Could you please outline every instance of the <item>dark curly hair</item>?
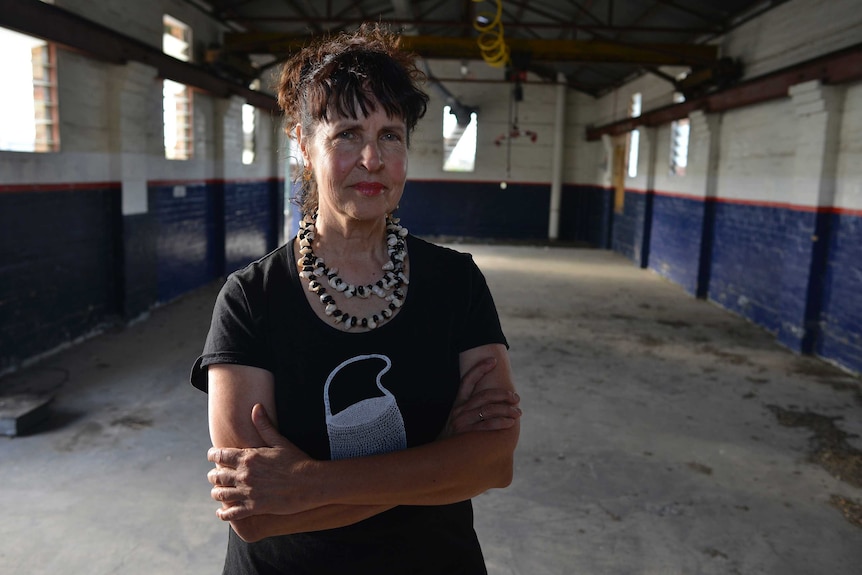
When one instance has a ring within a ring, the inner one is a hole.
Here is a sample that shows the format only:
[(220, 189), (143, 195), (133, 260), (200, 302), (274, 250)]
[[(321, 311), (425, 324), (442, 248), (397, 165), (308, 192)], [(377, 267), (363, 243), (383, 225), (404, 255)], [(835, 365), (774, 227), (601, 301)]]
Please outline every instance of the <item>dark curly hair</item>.
[[(290, 137), (295, 137), (293, 126), (301, 125), (303, 135), (314, 135), (317, 124), (334, 116), (357, 118), (357, 105), (363, 116), (375, 111), (379, 104), (389, 117), (402, 119), (406, 123), (409, 144), (409, 135), (426, 112), (429, 97), (419, 86), (426, 77), (415, 65), (416, 55), (400, 50), (400, 37), (379, 25), (362, 25), (357, 31), (320, 39), (302, 49), (284, 64), (278, 86), (278, 103), (284, 112), (287, 131)], [(305, 215), (312, 213), (317, 209), (317, 191), (315, 183), (306, 176), (302, 181), (302, 187), (297, 202)]]

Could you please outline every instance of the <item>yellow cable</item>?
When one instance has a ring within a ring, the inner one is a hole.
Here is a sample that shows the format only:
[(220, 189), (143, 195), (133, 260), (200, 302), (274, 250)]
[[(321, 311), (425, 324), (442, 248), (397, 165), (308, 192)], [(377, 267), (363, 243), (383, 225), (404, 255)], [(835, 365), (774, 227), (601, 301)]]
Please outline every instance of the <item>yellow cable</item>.
[[(502, 0), (496, 0), (496, 12), (479, 11), (473, 24), (475, 29), (480, 33), (477, 42), (484, 61), (494, 67), (502, 67), (509, 63), (509, 49), (505, 42), (502, 20)], [(486, 19), (488, 23), (483, 25), (479, 22), (480, 18)], [(472, 0), (476, 3), (483, 3), (489, 0)]]

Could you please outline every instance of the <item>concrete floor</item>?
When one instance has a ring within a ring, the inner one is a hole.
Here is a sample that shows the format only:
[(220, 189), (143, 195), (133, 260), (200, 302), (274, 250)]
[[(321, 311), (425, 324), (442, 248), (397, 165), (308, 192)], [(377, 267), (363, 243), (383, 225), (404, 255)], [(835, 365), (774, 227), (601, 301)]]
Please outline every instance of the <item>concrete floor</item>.
[[(862, 572), (862, 529), (846, 519), (836, 502), (862, 503), (862, 487), (835, 477), (810, 457), (830, 429), (857, 466), (862, 430), (862, 381), (813, 358), (796, 356), (778, 346), (770, 335), (711, 304), (688, 297), (679, 288), (609, 252), (561, 248), (461, 246), (474, 253), (492, 287), (509, 341), (524, 414), (514, 485), (476, 498), (476, 523), (491, 575), (856, 574)], [(216, 519), (207, 481), (206, 397), (186, 383), (189, 369), (202, 346), (217, 286), (211, 286), (158, 310), (145, 322), (91, 339), (2, 380), (0, 390), (54, 391), (53, 417), (31, 435), (0, 439), (0, 477), (4, 504), (0, 532), (0, 574), (212, 574), (220, 571), (228, 528)], [(798, 412), (822, 423), (819, 428), (784, 425)]]

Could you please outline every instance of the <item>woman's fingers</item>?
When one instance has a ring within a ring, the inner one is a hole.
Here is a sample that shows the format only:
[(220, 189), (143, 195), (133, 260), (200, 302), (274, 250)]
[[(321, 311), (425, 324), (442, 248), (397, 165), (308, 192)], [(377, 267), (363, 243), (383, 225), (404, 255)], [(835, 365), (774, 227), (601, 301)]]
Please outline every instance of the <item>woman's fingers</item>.
[(209, 461), (219, 466), (231, 468), (238, 468), (245, 450), (236, 448), (221, 448), (211, 447), (206, 454)]
[(503, 390), (485, 390), (472, 398), (465, 404), (453, 410), (450, 418), (449, 435), (453, 435), (473, 431), (490, 431), (512, 427), (522, 414), (519, 404), (519, 397), (515, 393)]
[[(223, 504), (218, 513), (220, 518), (227, 521), (239, 520), (252, 515), (269, 513), (278, 514), (289, 514), (299, 512), (318, 505), (309, 495), (308, 483), (314, 481), (308, 474), (313, 472), (312, 459), (288, 440), (274, 437), (281, 446), (237, 449), (231, 448), (211, 448), (207, 458), (217, 466), (207, 472), (207, 477), (212, 486), (211, 498)], [(263, 430), (268, 422), (265, 418), (265, 412), (259, 411)]]
[(233, 478), (233, 470), (229, 470), (225, 468), (216, 467), (210, 470), (207, 474), (208, 481), (214, 486), (235, 486), (235, 481)]
[(465, 403), (473, 394), (476, 384), (489, 372), (495, 368), (497, 362), (495, 358), (490, 357), (478, 362), (465, 373), (461, 380), (461, 384), (458, 391), (455, 402), (455, 406)]
[(521, 400), (518, 394), (512, 391), (495, 388), (480, 391), (476, 393), (460, 406), (461, 410), (475, 410), (480, 408), (485, 405), (502, 404), (517, 406)]

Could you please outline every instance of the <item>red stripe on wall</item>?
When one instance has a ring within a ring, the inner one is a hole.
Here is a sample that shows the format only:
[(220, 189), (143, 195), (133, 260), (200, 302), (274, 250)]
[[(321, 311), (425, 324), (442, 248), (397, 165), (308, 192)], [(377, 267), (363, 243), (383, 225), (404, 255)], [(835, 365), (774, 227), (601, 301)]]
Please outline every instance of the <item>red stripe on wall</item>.
[(0, 184), (0, 193), (42, 192), (73, 191), (90, 190), (117, 189), (121, 188), (121, 182), (91, 182), (89, 183), (57, 183), (35, 184)]
[[(657, 190), (653, 193), (657, 196), (677, 198), (703, 202), (710, 201), (728, 204), (783, 209), (800, 212), (807, 212), (830, 213), (842, 215), (857, 216), (862, 216), (862, 209), (854, 209), (826, 206), (805, 206), (797, 204), (765, 201), (761, 200), (751, 200), (728, 198), (708, 198), (701, 196), (677, 192), (669, 192)], [(642, 189), (626, 188), (626, 193), (645, 194), (648, 192)], [(611, 192), (613, 188), (604, 188)]]
[(210, 179), (174, 180), (151, 180), (147, 182), (147, 186), (164, 186), (187, 185), (216, 185), (228, 183), (245, 183), (268, 182), (274, 182), (285, 181), (281, 178), (275, 177), (268, 177), (266, 178), (249, 178), (227, 179), (216, 178)]
[[(0, 193), (46, 192), (118, 189), (122, 187), (120, 182), (90, 182), (88, 183), (51, 183), (11, 184), (0, 184)], [(207, 185), (231, 183), (277, 182), (285, 180), (278, 178), (248, 178), (246, 179), (225, 179), (161, 180), (148, 181), (147, 186), (192, 185)]]

